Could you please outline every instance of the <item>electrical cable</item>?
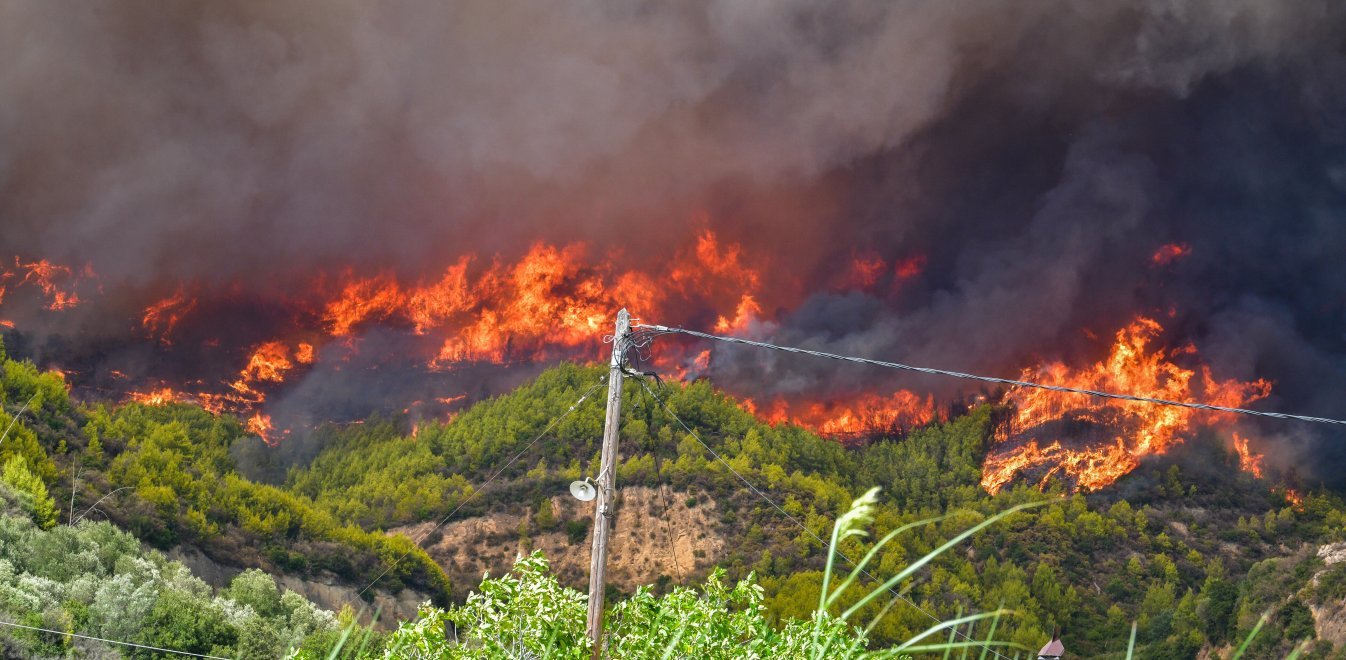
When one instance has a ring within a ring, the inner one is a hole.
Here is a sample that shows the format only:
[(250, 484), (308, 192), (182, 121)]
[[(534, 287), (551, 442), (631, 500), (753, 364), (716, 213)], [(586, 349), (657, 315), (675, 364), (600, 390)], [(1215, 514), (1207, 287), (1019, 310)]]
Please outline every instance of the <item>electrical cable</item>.
[(738, 338), (721, 336), (687, 329), (644, 324), (636, 326), (648, 334), (641, 334), (645, 342), (659, 335), (680, 334), (724, 342), (849, 362), (984, 382), (1091, 396), (1096, 397), (1194, 409), (1327, 424), (1346, 425), (1346, 420), (1254, 410), (1208, 404), (1178, 401), (1133, 395), (1060, 386), (1021, 380), (978, 375), (935, 368), (913, 366), (899, 363), (837, 354)]
[[(824, 547), (832, 551), (851, 565), (859, 569), (862, 574), (871, 580), (882, 583), (839, 550), (834, 548), (796, 518), (790, 514), (754, 485), (700, 438), (698, 434), (671, 409), (667, 402), (650, 388), (644, 380), (640, 380), (641, 384), (671, 417), (702, 447), (739, 479), (753, 492)], [(901, 592), (888, 589), (895, 597), (902, 600), (938, 624), (945, 622), (920, 606)], [(978, 643), (987, 651), (1004, 660), (1008, 658), (980, 641), (972, 638), (955, 627), (954, 632), (969, 642)]]
[[(660, 468), (662, 461), (652, 450), (651, 455), (656, 471), (655, 485), (663, 508), (663, 517), (665, 524), (665, 531), (668, 539), (670, 555), (676, 572), (679, 585), (685, 579), (678, 560), (676, 546), (677, 538), (674, 533), (671, 521), (669, 501), (663, 482)], [(652, 406), (648, 405), (649, 400), (647, 398), (646, 413), (646, 428), (652, 427)], [(655, 379), (658, 384), (662, 382), (654, 372), (635, 376), (644, 384), (643, 378), (647, 375)]]
[(185, 651), (157, 647), (81, 634), (31, 626), (0, 620), (0, 625), (67, 636), (72, 637), (103, 642), (165, 653), (215, 660), (232, 660), (228, 658)]
[(0, 444), (4, 441), (18, 420), (37, 397), (40, 392), (34, 394), (12, 418), (10, 423), (2, 435), (0, 435)]
[[(441, 528), (468, 503), (535, 445), (538, 441), (572, 413), (597, 390), (606, 384), (606, 375), (603, 380), (593, 386), (565, 411), (551, 420), (544, 429), (540, 432), (507, 462), (478, 487), (476, 488), (432, 528), (413, 541), (415, 547), (420, 549), (420, 543)], [(415, 550), (408, 550), (395, 560), (358, 593), (357, 598), (361, 596)]]
[(684, 577), (678, 561), (676, 543), (678, 537), (674, 535), (669, 513), (670, 509), (667, 494), (664, 489), (664, 485), (660, 481), (660, 477), (657, 472), (656, 477), (656, 487), (660, 496), (664, 511), (664, 517), (666, 530), (666, 534), (669, 540), (669, 547), (670, 553), (678, 579), (679, 584), (683, 581)]

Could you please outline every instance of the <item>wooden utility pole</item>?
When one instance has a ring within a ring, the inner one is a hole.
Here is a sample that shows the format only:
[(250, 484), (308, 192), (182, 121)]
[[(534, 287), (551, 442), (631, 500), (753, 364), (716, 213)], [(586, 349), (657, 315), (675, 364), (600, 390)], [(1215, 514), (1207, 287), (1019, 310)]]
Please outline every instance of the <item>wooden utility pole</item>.
[(597, 660), (602, 654), (602, 625), (604, 604), (605, 572), (615, 479), (620, 421), (621, 397), (623, 381), (622, 362), (627, 336), (630, 331), (630, 314), (622, 308), (617, 317), (610, 368), (607, 403), (596, 498), (589, 587), (588, 614), (588, 635), (593, 644), (593, 658)]

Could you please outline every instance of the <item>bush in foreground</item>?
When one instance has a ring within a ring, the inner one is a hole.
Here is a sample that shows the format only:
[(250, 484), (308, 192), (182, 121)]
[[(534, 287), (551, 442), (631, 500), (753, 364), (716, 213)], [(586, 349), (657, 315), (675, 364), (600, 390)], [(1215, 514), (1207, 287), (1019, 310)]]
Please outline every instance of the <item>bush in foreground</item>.
[[(809, 620), (789, 620), (780, 629), (770, 624), (763, 602), (763, 591), (751, 575), (731, 586), (724, 582), (722, 570), (713, 572), (699, 588), (678, 587), (661, 597), (643, 586), (630, 598), (615, 604), (605, 615), (605, 657), (792, 658), (830, 658), (906, 657), (910, 654), (1014, 646), (993, 639), (1001, 611), (942, 621), (903, 643), (887, 649), (870, 650), (866, 632), (887, 612), (887, 606), (865, 627), (857, 626), (857, 613), (873, 600), (893, 605), (901, 598), (895, 588), (931, 559), (1025, 505), (988, 518), (881, 583), (870, 580), (865, 570), (881, 548), (901, 534), (931, 521), (909, 524), (878, 540), (854, 569), (833, 579), (837, 553), (831, 552), (818, 606)], [(424, 606), (417, 621), (405, 623), (387, 638), (382, 654), (387, 658), (588, 658), (592, 650), (586, 635), (586, 595), (560, 585), (540, 552), (518, 560), (510, 574), (494, 579), (488, 577), (463, 605), (449, 610)], [(858, 499), (834, 526), (831, 546), (865, 535), (864, 529), (872, 520), (877, 488)], [(967, 626), (962, 640), (926, 643), (928, 637)], [(974, 639), (972, 633), (983, 623), (989, 624), (984, 640)]]

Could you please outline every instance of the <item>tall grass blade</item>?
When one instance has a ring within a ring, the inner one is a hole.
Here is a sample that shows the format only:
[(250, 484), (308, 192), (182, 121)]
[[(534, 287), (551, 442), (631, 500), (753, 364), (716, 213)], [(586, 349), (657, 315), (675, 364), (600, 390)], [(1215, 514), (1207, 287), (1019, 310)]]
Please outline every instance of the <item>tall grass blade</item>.
[[(945, 647), (943, 659), (948, 660), (951, 655), (956, 637), (957, 630), (957, 626), (950, 627), (949, 636)], [(961, 616), (961, 607), (958, 612), (958, 615)]]
[[(999, 613), (1003, 607), (1003, 601), (1001, 602), (1001, 609), (997, 609), (996, 616), (992, 618), (991, 626), (985, 641), (989, 643), (993, 640), (998, 624), (1000, 618)], [(984, 645), (978, 660), (985, 660), (987, 655), (990, 651), (989, 645)]]
[(947, 628), (959, 626), (967, 622), (978, 621), (1010, 613), (1008, 610), (998, 610), (987, 613), (979, 613), (941, 622), (914, 636), (895, 648), (895, 650), (909, 650), (917, 645), (915, 643)]
[(964, 531), (941, 546), (923, 556), (889, 579), (842, 614), (842, 619), (846, 620), (857, 611), (865, 606), (881, 593), (889, 590), (895, 585), (905, 579), (948, 550), (987, 527), (1017, 512), (1047, 504), (1046, 500), (1021, 504), (1001, 512)]
[(947, 515), (923, 519), (903, 525), (891, 531), (876, 543), (854, 567), (847, 577), (832, 593), (826, 602), (825, 608), (829, 608), (855, 582), (864, 574), (866, 568), (884, 547), (898, 536), (906, 531), (941, 521), (949, 517)]
[(1231, 660), (1237, 660), (1243, 656), (1247, 649), (1269, 619), (1270, 610), (1262, 614), (1257, 623), (1252, 630), (1244, 640), (1231, 658)]
[(336, 660), (347, 642), (356, 625), (354, 621), (343, 630), (341, 635), (327, 656), (327, 660)]

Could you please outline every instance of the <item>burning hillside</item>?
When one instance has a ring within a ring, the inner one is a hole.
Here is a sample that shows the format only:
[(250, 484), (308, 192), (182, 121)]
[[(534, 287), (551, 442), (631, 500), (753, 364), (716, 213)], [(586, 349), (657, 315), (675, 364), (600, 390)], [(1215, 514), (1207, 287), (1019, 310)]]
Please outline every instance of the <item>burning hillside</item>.
[[(537, 243), (515, 263), (466, 254), (435, 278), (405, 282), (390, 274), (361, 277), (350, 273), (317, 275), (306, 292), (253, 303), (281, 310), (263, 331), (272, 337), (244, 345), (216, 316), (230, 294), (190, 284), (175, 285), (171, 296), (148, 303), (140, 314), (137, 335), (151, 341), (168, 370), (151, 365), (135, 377), (98, 363), (75, 384), (99, 392), (123, 393), (129, 399), (148, 403), (193, 402), (217, 413), (235, 413), (249, 420), (249, 429), (271, 441), (275, 427), (265, 408), (269, 397), (322, 364), (349, 365), (364, 351), (363, 340), (371, 330), (394, 332), (401, 363), (430, 374), (451, 372), (470, 365), (542, 364), (560, 359), (597, 358), (604, 330), (610, 332), (612, 311), (623, 305), (668, 317), (678, 310), (727, 310), (715, 326), (726, 330), (746, 325), (761, 312), (755, 301), (760, 296), (757, 273), (743, 262), (739, 245), (721, 243), (713, 232), (703, 230), (688, 247), (660, 266), (669, 273), (663, 281), (655, 281), (657, 274), (624, 269), (590, 258), (583, 243), (560, 246)], [(40, 278), (5, 275), (5, 280), (32, 286), (16, 294), (42, 298), (49, 313), (71, 308), (77, 296), (58, 287), (51, 274), (72, 278), (69, 268), (48, 265)], [(232, 376), (207, 369), (172, 374), (182, 366), (174, 359), (183, 345), (223, 355), (214, 364), (236, 364)], [(466, 398), (455, 392), (437, 397), (451, 406), (462, 405)]]
[[(994, 436), (994, 445), (985, 462), (982, 486), (994, 494), (1019, 475), (1029, 476), (1042, 485), (1055, 476), (1089, 491), (1105, 487), (1136, 468), (1144, 457), (1164, 453), (1201, 425), (1222, 424), (1231, 427), (1235, 421), (1228, 416), (1134, 401), (1086, 398), (1080, 395), (1041, 389), (1015, 388), (1004, 397), (1013, 414)], [(1090, 367), (1076, 370), (1056, 362), (1023, 371), (1022, 380), (1079, 389), (1121, 393), (1173, 401), (1240, 407), (1269, 395), (1272, 386), (1264, 380), (1245, 382), (1215, 380), (1206, 364), (1185, 370), (1172, 360), (1196, 352), (1189, 346), (1170, 353), (1152, 344), (1162, 329), (1156, 321), (1142, 317), (1118, 332), (1108, 358)], [(1246, 440), (1242, 440), (1240, 453), (1247, 453)]]
[[(306, 8), (270, 2), (119, 4), (75, 22), (50, 3), (21, 3), (3, 10), (0, 133), (0, 321), (8, 351), (65, 371), (82, 398), (188, 401), (238, 417), (283, 449), (316, 425), (385, 413), (432, 421), (517, 384), (556, 360), (600, 358), (615, 309), (626, 307), (643, 320), (907, 363), (1207, 401), (1237, 401), (1329, 417), (1346, 408), (1346, 232), (1340, 231), (1346, 176), (1345, 6), (1290, 3), (943, 3), (672, 3), (634, 6), (494, 0), (417, 9), (374, 0)], [(711, 380), (773, 422), (796, 421), (838, 438), (907, 430), (1000, 395), (1017, 412), (993, 442), (986, 487), (1056, 477), (1093, 489), (1221, 418), (972, 386), (738, 349), (664, 341), (652, 355), (664, 377)], [(1239, 429), (1274, 472), (1288, 468), (1346, 487), (1346, 438), (1339, 429), (1245, 423)]]
[[(249, 346), (227, 346), (228, 334), (211, 335), (203, 342), (242, 359), (233, 377), (202, 373), (186, 383), (141, 383), (116, 371), (121, 398), (151, 405), (190, 401), (217, 414), (239, 414), (249, 431), (272, 443), (295, 431), (296, 418), (275, 422), (268, 409), (268, 397), (287, 394), (289, 380), (301, 379), (324, 360), (347, 365), (361, 352), (362, 339), (369, 328), (392, 328), (397, 334), (396, 348), (412, 358), (403, 364), (430, 374), (449, 374), (468, 365), (508, 366), (600, 357), (611, 309), (629, 303), (641, 314), (692, 322), (714, 318), (714, 331), (733, 334), (769, 331), (773, 320), (764, 318), (758, 299), (789, 303), (762, 290), (761, 277), (738, 244), (724, 244), (708, 229), (661, 267), (666, 277), (589, 260), (584, 245), (554, 246), (536, 243), (516, 264), (464, 255), (435, 279), (406, 283), (392, 276), (319, 276), (307, 294), (288, 299), (290, 321), (273, 329), (280, 337)], [(1134, 469), (1145, 456), (1162, 453), (1201, 426), (1224, 422), (1213, 415), (1137, 402), (1100, 401), (1072, 394), (1032, 389), (1011, 389), (1000, 402), (1014, 413), (997, 431), (981, 485), (993, 494), (1018, 476), (1044, 484), (1053, 477), (1095, 491)], [(1271, 385), (1264, 381), (1217, 381), (1204, 363), (1185, 369), (1175, 361), (1197, 359), (1191, 345), (1170, 351), (1153, 345), (1163, 330), (1155, 320), (1139, 318), (1120, 330), (1105, 360), (1079, 369), (1057, 361), (1022, 371), (1022, 379), (1048, 384), (1237, 407), (1267, 396)], [(799, 424), (836, 439), (898, 435), (946, 416), (933, 395), (903, 389), (839, 395), (775, 396), (762, 405), (747, 397), (744, 405), (767, 422)], [(182, 284), (167, 298), (150, 303), (139, 317), (141, 335), (165, 355), (172, 355), (181, 331), (209, 320), (195, 317), (205, 291)], [(678, 344), (661, 344), (655, 364), (661, 372), (682, 379), (713, 375), (714, 348), (684, 355)], [(17, 282), (48, 302), (48, 313), (63, 312), (77, 296), (58, 289), (51, 274), (73, 277), (71, 269), (49, 266)], [(907, 258), (890, 267), (881, 258), (856, 259), (848, 286), (859, 291), (876, 286), (878, 272), (891, 269), (897, 284), (918, 274)], [(407, 400), (404, 412), (448, 418), (469, 399), (464, 393)], [(1246, 440), (1235, 439), (1246, 468), (1260, 474), (1260, 459), (1250, 467)], [(85, 383), (77, 377), (76, 386), (117, 393)]]

